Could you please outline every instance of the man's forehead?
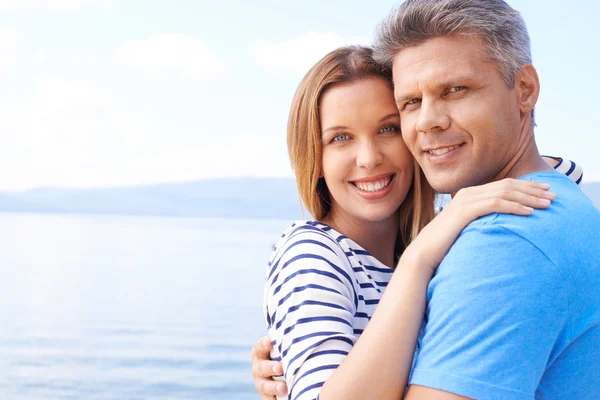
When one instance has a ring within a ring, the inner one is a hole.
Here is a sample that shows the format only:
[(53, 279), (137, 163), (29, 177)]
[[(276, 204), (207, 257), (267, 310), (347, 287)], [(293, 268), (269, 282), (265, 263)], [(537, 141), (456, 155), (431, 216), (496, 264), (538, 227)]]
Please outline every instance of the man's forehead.
[(459, 81), (482, 79), (494, 68), (486, 54), (478, 45), (468, 49), (455, 43), (449, 48), (444, 41), (429, 41), (421, 45), (401, 50), (394, 58), (392, 67), (394, 87), (396, 92), (404, 87), (413, 91), (417, 86), (435, 86), (448, 84)]
[(483, 79), (483, 74), (468, 63), (460, 60), (454, 63), (449, 62), (443, 63), (432, 63), (423, 68), (419, 65), (416, 65), (402, 69), (394, 69), (393, 77), (394, 91), (397, 96), (406, 91), (411, 92), (417, 90), (434, 89), (454, 84), (462, 84), (476, 80)]

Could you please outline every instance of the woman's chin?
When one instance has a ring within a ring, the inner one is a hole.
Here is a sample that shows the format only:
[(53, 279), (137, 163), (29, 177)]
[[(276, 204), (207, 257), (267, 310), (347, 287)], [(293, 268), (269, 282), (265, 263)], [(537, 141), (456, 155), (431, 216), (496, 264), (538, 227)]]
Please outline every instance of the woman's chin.
[(356, 218), (362, 221), (370, 223), (375, 223), (382, 222), (393, 219), (395, 220), (395, 217), (397, 213), (397, 208), (393, 209), (388, 209), (374, 210), (364, 211), (355, 216)]

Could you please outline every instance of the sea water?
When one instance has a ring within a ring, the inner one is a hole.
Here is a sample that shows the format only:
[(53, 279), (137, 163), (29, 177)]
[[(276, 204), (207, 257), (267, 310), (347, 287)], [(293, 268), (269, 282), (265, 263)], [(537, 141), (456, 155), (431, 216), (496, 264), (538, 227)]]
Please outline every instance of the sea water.
[(262, 309), (262, 298), (265, 267), (272, 247), (290, 221), (108, 216), (17, 214), (0, 214), (0, 388), (0, 399), (257, 399), (251, 376), (250, 351), (255, 340), (266, 333)]

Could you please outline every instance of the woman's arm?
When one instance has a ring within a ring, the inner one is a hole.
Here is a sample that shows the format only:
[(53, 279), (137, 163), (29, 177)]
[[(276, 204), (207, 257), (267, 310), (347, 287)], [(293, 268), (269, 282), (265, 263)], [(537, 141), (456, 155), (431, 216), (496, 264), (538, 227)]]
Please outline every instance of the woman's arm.
[(290, 399), (313, 399), (317, 397), (322, 385), (343, 360), (356, 341), (353, 323), (358, 298), (353, 269), (344, 251), (335, 239), (317, 227), (308, 224), (295, 227), (290, 233), (286, 233), (278, 245), (269, 267), (265, 284), (265, 315), (273, 345), (272, 358), (281, 359), (286, 383), (289, 388)]
[[(373, 317), (362, 335), (346, 357), (342, 356), (338, 369), (330, 369), (319, 396), (320, 400), (333, 399), (400, 399), (404, 392), (425, 307), (426, 289), (434, 271), (460, 232), (466, 225), (480, 216), (494, 212), (500, 212), (527, 215), (533, 210), (525, 206), (545, 209), (554, 195), (546, 193), (548, 186), (526, 181), (505, 180), (499, 182), (460, 191), (441, 214), (434, 219), (405, 251), (380, 303)], [(257, 388), (271, 387), (264, 384), (265, 371), (260, 365), (261, 360), (255, 358), (253, 371), (264, 371), (254, 375)], [(271, 398), (269, 393), (259, 390), (264, 399)], [(287, 375), (287, 383), (293, 383)]]
[(547, 191), (550, 186), (536, 183), (514, 180), (506, 180), (478, 187), (461, 190), (450, 203), (419, 235), (403, 254), (396, 270), (371, 320), (348, 356), (327, 381), (321, 391), (320, 399), (402, 399), (406, 387), (415, 348), (425, 309), (427, 286), (435, 270), (464, 227), (481, 216), (494, 212), (528, 215), (534, 210), (527, 207), (546, 208), (555, 196)]

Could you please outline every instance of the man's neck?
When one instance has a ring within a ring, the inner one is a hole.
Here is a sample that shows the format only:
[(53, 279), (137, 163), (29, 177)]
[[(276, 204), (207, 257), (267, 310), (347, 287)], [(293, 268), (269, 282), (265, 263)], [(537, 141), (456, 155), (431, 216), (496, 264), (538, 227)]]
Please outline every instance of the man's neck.
[[(532, 122), (530, 118), (526, 118), (522, 123), (517, 150), (507, 164), (495, 175), (484, 183), (488, 183), (498, 181), (507, 178), (512, 178), (516, 179), (524, 175), (536, 172), (547, 171), (553, 171), (552, 167), (542, 158), (538, 151), (533, 132)], [(452, 198), (457, 193), (451, 193)]]
[(526, 174), (543, 171), (549, 171), (553, 169), (542, 159), (536, 146), (533, 130), (533, 124), (530, 116), (522, 120), (521, 125), (521, 129), (517, 151), (509, 161), (490, 181), (491, 182), (507, 178), (518, 178)]

